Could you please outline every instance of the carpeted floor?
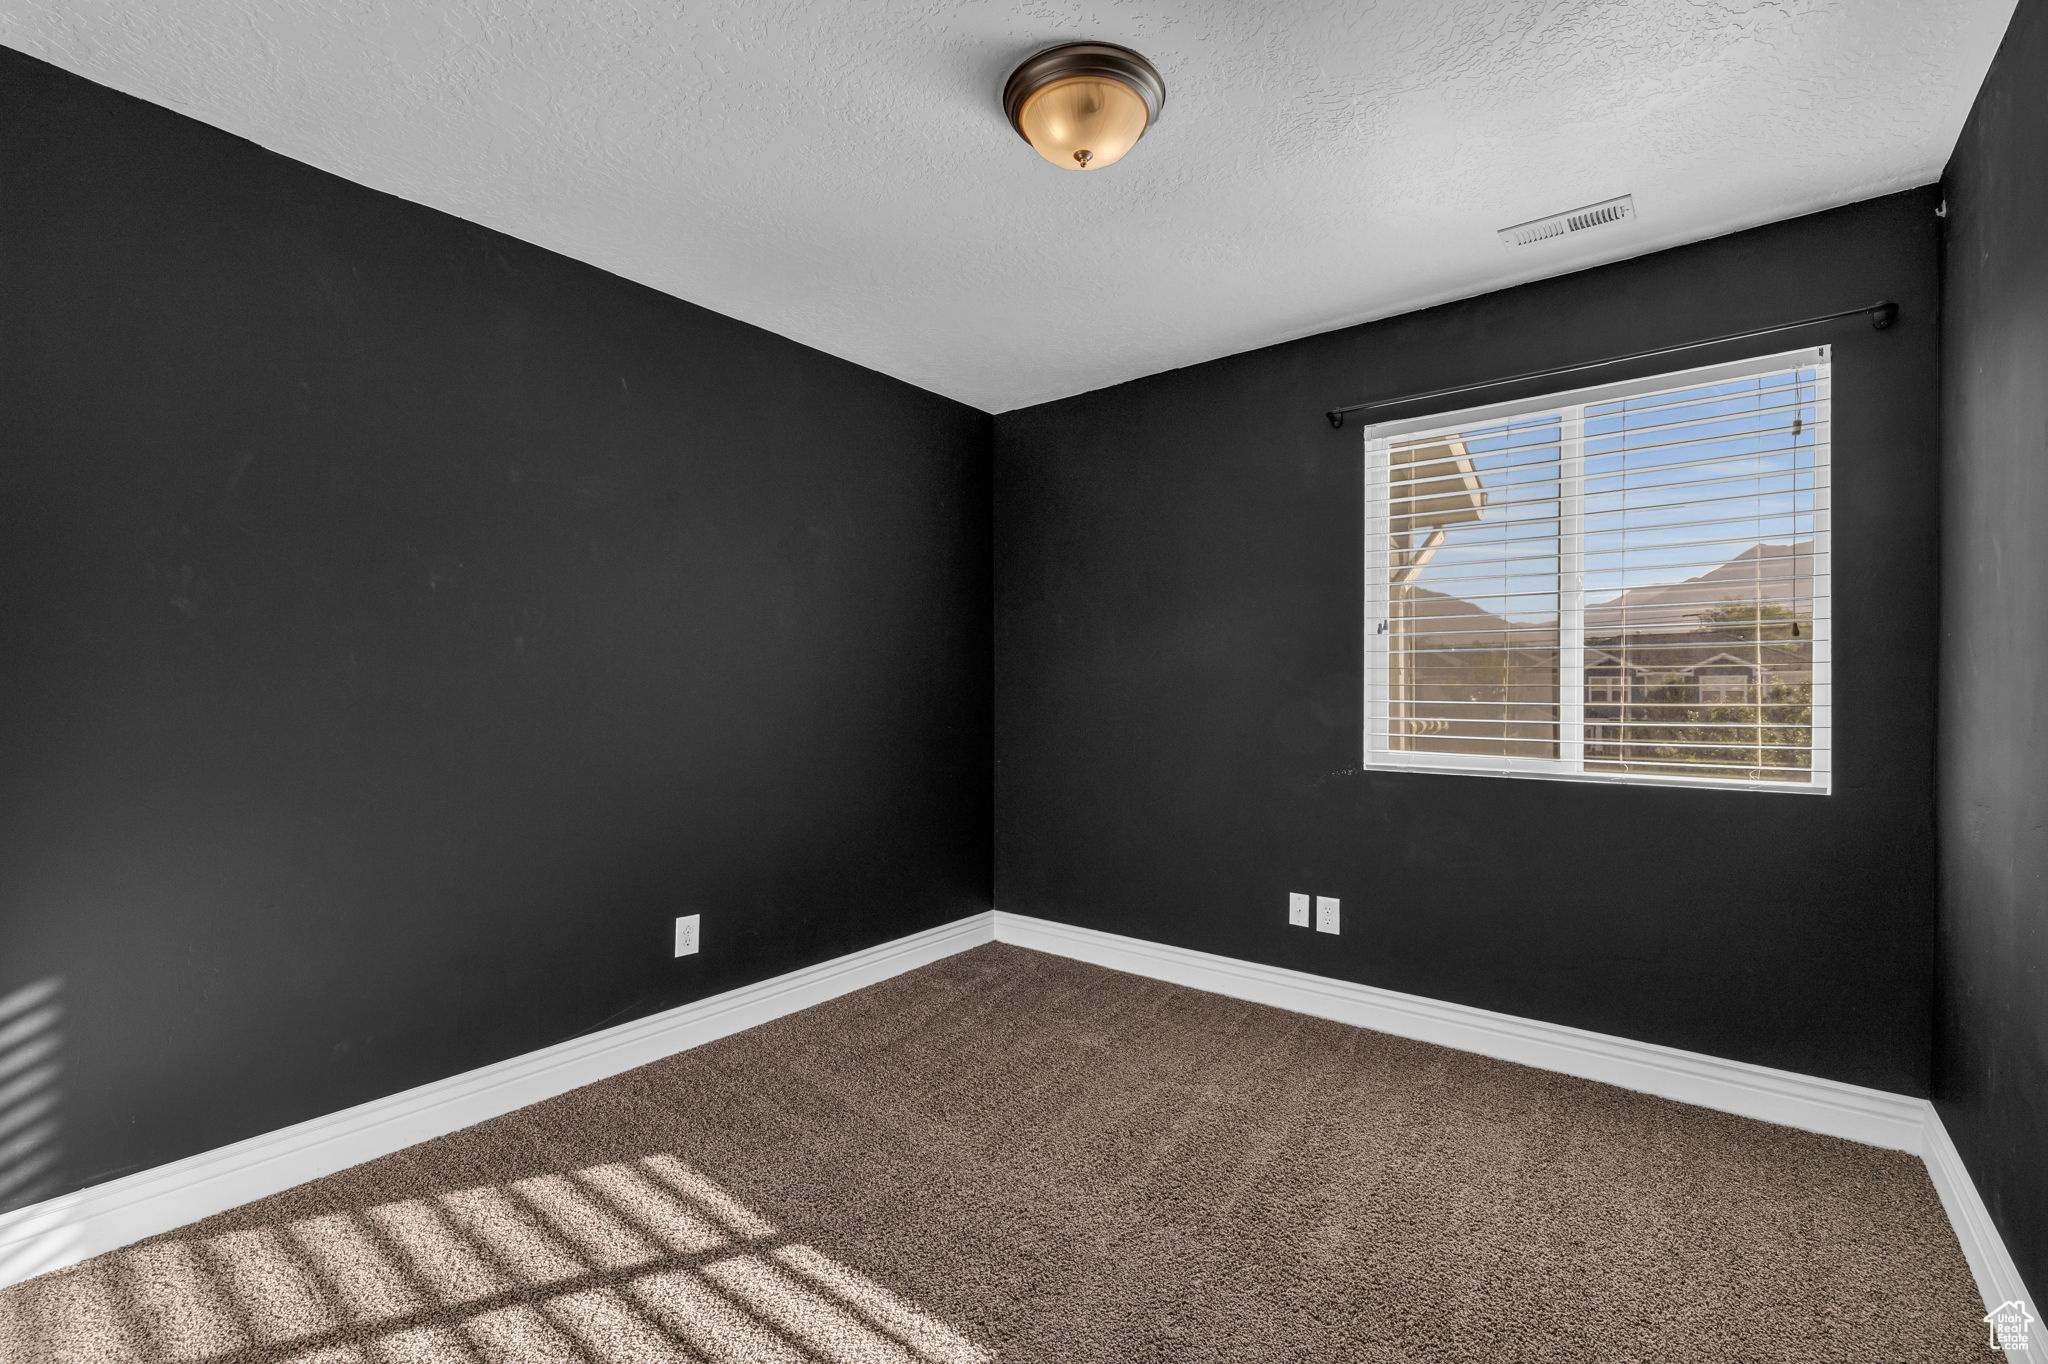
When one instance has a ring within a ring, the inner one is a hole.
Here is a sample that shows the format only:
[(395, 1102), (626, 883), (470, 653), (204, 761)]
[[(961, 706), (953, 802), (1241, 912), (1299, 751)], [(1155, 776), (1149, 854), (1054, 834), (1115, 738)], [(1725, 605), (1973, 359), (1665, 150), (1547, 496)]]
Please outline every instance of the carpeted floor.
[(994, 944), (837, 1001), (0, 1292), (0, 1360), (47, 1361), (373, 1362), (979, 1364), (1002, 1361), (1402, 1364), (1424, 1361), (1842, 1361), (1923, 1364), (1987, 1359), (1970, 1275), (1918, 1160), (1909, 1158)]

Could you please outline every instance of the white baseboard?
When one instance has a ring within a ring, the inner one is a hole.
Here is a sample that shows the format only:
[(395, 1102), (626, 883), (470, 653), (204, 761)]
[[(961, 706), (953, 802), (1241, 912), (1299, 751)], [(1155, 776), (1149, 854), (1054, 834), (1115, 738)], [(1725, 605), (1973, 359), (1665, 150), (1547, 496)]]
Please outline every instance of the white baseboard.
[(994, 934), (1001, 940), (1191, 987), (1819, 1133), (1892, 1149), (1920, 1152), (1925, 1103), (1920, 1099), (1446, 1002), (997, 911)]
[[(1931, 1180), (1941, 1200), (1988, 1310), (2015, 1299), (2027, 1303), (2037, 1317), (2042, 1315), (2040, 1303), (2028, 1295), (2026, 1286), (1938, 1113), (1930, 1103), (1928, 1107), (1924, 1158)], [(2027, 1352), (2007, 1351), (2013, 1364), (2048, 1359), (2048, 1325), (2037, 1321), (2034, 1326), (2034, 1342)]]
[[(999, 911), (995, 913), (995, 939), (1189, 987), (1545, 1069), (1795, 1128), (1922, 1156), (1988, 1309), (2015, 1298), (2030, 1302), (2016, 1268), (1932, 1104), (1922, 1099), (1764, 1067)], [(2048, 1360), (2048, 1327), (2039, 1327), (2032, 1360)]]
[(685, 1050), (798, 1011), (992, 940), (991, 914), (981, 914), (433, 1083), (0, 1215), (0, 1287), (67, 1265)]

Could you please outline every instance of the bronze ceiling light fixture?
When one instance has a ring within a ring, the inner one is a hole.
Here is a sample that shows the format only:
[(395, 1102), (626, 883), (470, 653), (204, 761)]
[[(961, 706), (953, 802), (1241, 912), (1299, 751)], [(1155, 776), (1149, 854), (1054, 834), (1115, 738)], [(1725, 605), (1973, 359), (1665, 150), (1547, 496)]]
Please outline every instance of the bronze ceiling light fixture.
[(1004, 110), (1012, 126), (1045, 160), (1067, 169), (1082, 170), (1103, 168), (1121, 159), (1157, 119), (1165, 99), (1164, 79), (1147, 59), (1130, 48), (1108, 43), (1076, 42), (1048, 48), (1023, 61), (1010, 75), (1003, 95)]

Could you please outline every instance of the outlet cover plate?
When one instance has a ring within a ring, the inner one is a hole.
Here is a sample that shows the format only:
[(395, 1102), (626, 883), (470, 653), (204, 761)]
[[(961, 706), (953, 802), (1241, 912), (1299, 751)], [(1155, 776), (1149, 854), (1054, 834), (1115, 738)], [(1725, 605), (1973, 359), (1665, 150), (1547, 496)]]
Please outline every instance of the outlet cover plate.
[(1316, 920), (1315, 927), (1318, 932), (1333, 934), (1340, 934), (1340, 900), (1334, 897), (1318, 896), (1316, 900)]
[(699, 948), (700, 915), (679, 916), (675, 921), (674, 956), (679, 957), (698, 953)]
[(1310, 896), (1305, 893), (1290, 893), (1288, 920), (1291, 926), (1310, 927)]

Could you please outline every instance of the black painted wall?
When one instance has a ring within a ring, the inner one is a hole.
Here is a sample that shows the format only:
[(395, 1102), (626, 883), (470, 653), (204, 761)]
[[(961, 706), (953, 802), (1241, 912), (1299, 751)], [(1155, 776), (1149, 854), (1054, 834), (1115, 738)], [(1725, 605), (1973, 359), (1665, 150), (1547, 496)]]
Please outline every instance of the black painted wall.
[(1948, 168), (1944, 285), (1941, 739), (1938, 788), (1942, 863), (1935, 1101), (2027, 1284), (2048, 1291), (2048, 317), (2048, 38), (2048, 3), (2022, 0)]
[[(1001, 909), (1908, 1093), (1927, 1091), (1934, 856), (1931, 785), (1936, 584), (1938, 222), (1933, 191), (1920, 190), (1130, 383), (997, 418), (997, 895)], [(1835, 794), (1818, 797), (1359, 771), (1363, 641), (1360, 435), (1328, 429), (1324, 408), (1695, 339), (1860, 304), (1884, 295), (1902, 304), (1899, 325), (1881, 334), (1858, 322), (1778, 343), (1694, 354), (1688, 365), (1826, 339), (1835, 343)], [(1345, 931), (1336, 939), (1286, 924), (1289, 890), (1341, 896)]]
[[(160, 1163), (988, 908), (990, 419), (984, 414), (533, 247), (311, 169), (189, 120), (0, 50), (0, 858), (0, 1001), (57, 981), (55, 1006), (15, 1018), (57, 1052), (8, 1103), (31, 1139), (7, 1156), (0, 1208)], [(672, 916), (702, 912), (704, 953), (671, 959)]]

